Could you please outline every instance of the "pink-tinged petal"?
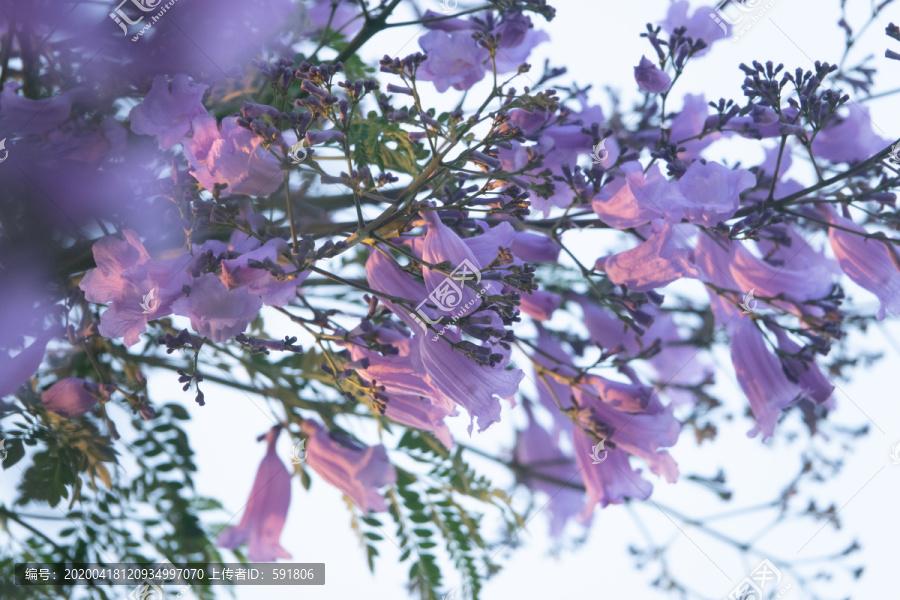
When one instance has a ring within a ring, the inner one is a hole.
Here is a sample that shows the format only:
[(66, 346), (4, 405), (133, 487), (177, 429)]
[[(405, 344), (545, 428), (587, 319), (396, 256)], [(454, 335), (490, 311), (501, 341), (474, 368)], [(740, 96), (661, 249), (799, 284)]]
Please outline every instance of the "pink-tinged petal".
[(241, 194), (255, 196), (265, 196), (274, 192), (281, 185), (283, 173), (277, 159), (260, 146), (261, 140), (250, 131), (238, 125), (235, 117), (223, 119), (221, 132), (213, 117), (199, 117), (193, 122), (194, 136), (184, 144), (184, 151), (192, 170), (191, 174), (208, 190), (213, 190), (216, 184), (228, 184), (220, 195)]
[(756, 185), (756, 177), (751, 173), (743, 169), (733, 170), (714, 162), (703, 163), (695, 161), (677, 183), (684, 201), (675, 208), (666, 208), (673, 215), (680, 211), (688, 221), (713, 228), (718, 222), (727, 220), (733, 216), (739, 205), (741, 192)]
[(534, 290), (530, 293), (524, 293), (520, 295), (521, 300), (520, 307), (521, 311), (529, 315), (534, 319), (542, 321), (549, 320), (554, 312), (560, 307), (562, 301), (562, 297), (554, 293), (541, 290)]
[(78, 378), (68, 378), (59, 381), (41, 394), (41, 403), (47, 410), (68, 418), (80, 417), (96, 407), (98, 400), (86, 387), (99, 390), (99, 386)]
[(832, 249), (840, 267), (853, 282), (876, 295), (881, 303), (877, 316), (880, 321), (889, 313), (896, 316), (900, 314), (900, 272), (896, 252), (881, 241), (864, 237), (852, 232), (866, 233), (864, 229), (851, 220), (832, 214), (830, 223), (851, 231), (834, 228), (829, 228), (829, 238)]
[(192, 132), (192, 121), (208, 113), (202, 103), (203, 96), (208, 86), (191, 84), (187, 75), (175, 74), (170, 87), (164, 75), (154, 78), (152, 86), (142, 103), (132, 109), (130, 115), (132, 131), (139, 134), (156, 136), (161, 147), (168, 149), (179, 143)]
[[(664, 477), (671, 483), (677, 480), (678, 474), (677, 465), (668, 453), (660, 448), (675, 446), (683, 424), (674, 417), (672, 406), (664, 407), (658, 398), (653, 398), (642, 412), (633, 413), (616, 407), (607, 402), (599, 389), (592, 390), (577, 389), (575, 394), (580, 406), (590, 409), (591, 415), (586, 425), (598, 423), (611, 432), (609, 439), (617, 448), (646, 461), (654, 474)], [(634, 406), (643, 399), (639, 396), (628, 402), (628, 406)], [(598, 391), (601, 399), (597, 399)]]
[[(607, 454), (606, 459), (595, 465), (591, 457), (596, 442), (583, 431), (575, 427), (573, 438), (575, 458), (580, 468), (583, 482), (587, 491), (588, 499), (579, 517), (584, 521), (592, 516), (595, 505), (600, 504), (601, 508), (611, 504), (621, 504), (628, 498), (648, 499), (654, 487), (640, 475), (641, 471), (631, 468), (628, 453), (617, 449), (606, 449)], [(603, 457), (602, 450), (599, 456)]]
[(306, 420), (302, 426), (303, 432), (309, 436), (306, 443), (307, 464), (330, 484), (344, 492), (364, 513), (383, 511), (387, 509), (383, 496), (377, 490), (396, 481), (396, 471), (388, 459), (386, 450), (383, 445), (368, 447), (358, 443), (338, 433), (331, 433), (314, 421)]
[(367, 283), (375, 290), (393, 296), (410, 300), (415, 308), (412, 312), (403, 305), (397, 305), (387, 299), (382, 299), (383, 303), (413, 331), (428, 334), (427, 328), (415, 314), (416, 307), (426, 315), (430, 320), (434, 320), (436, 316), (434, 309), (419, 304), (427, 298), (429, 292), (425, 286), (417, 281), (410, 275), (402, 270), (398, 264), (387, 254), (387, 250), (374, 248), (367, 261), (366, 265)]
[(107, 236), (96, 241), (92, 247), (96, 268), (89, 271), (78, 286), (85, 292), (85, 297), (89, 302), (102, 303), (113, 301), (121, 294), (123, 283), (123, 273), (131, 267), (149, 261), (149, 255), (135, 232), (131, 230), (123, 230), (124, 240), (114, 236)]
[(280, 559), (292, 559), (291, 554), (280, 545), (280, 537), (284, 529), (291, 498), (291, 475), (275, 451), (275, 446), (281, 427), (276, 425), (266, 434), (267, 448), (266, 453), (258, 468), (242, 518), (238, 525), (225, 530), (217, 537), (216, 546), (232, 549), (247, 542), (249, 560), (255, 562), (270, 562)]
[(598, 260), (595, 269), (606, 272), (612, 282), (618, 285), (627, 286), (629, 290), (636, 292), (646, 292), (666, 285), (680, 278), (691, 275), (693, 271), (689, 263), (690, 254), (687, 250), (677, 247), (673, 240), (674, 228), (669, 222), (658, 220), (653, 222), (652, 232), (648, 239), (633, 249)]
[(664, 215), (662, 207), (680, 204), (682, 200), (677, 185), (669, 183), (662, 175), (657, 165), (652, 166), (645, 177), (641, 164), (633, 161), (624, 164), (621, 168), (626, 177), (614, 180), (609, 186), (605, 186), (592, 202), (592, 209), (606, 224), (618, 229), (625, 229), (640, 226)]
[(189, 296), (177, 299), (171, 306), (174, 313), (191, 318), (191, 326), (198, 334), (210, 338), (213, 342), (221, 343), (243, 332), (262, 307), (261, 299), (244, 288), (229, 291), (215, 274), (205, 273), (191, 282)]
[(747, 435), (754, 437), (761, 431), (765, 440), (772, 436), (779, 416), (803, 391), (800, 387), (788, 380), (777, 357), (768, 348), (762, 334), (751, 319), (740, 319), (732, 330), (731, 355), (738, 381), (749, 401), (756, 423)]

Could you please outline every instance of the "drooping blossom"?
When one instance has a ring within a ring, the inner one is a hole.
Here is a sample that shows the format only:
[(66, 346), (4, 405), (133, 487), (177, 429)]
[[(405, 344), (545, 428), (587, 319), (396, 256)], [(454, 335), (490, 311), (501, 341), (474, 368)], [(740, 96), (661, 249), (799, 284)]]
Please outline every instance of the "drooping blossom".
[(543, 492), (549, 498), (547, 508), (550, 513), (550, 535), (556, 538), (560, 535), (570, 519), (576, 516), (584, 504), (584, 493), (575, 487), (580, 483), (579, 470), (573, 456), (565, 454), (560, 448), (559, 440), (546, 431), (534, 418), (530, 409), (528, 409), (528, 426), (518, 433), (513, 454), (516, 463), (529, 469), (521, 475), (521, 481), (532, 490)]
[(235, 117), (224, 118), (220, 129), (214, 117), (199, 117), (193, 121), (194, 136), (183, 144), (185, 155), (192, 168), (191, 173), (207, 190), (213, 190), (217, 184), (228, 184), (221, 196), (236, 194), (263, 196), (273, 193), (282, 182), (282, 171), (277, 159), (261, 147), (262, 140), (250, 131), (238, 125)]
[(881, 320), (889, 313), (896, 316), (900, 314), (900, 270), (896, 250), (880, 240), (864, 237), (866, 230), (849, 219), (832, 212), (829, 221), (838, 227), (830, 227), (828, 233), (830, 243), (836, 259), (840, 267), (852, 281), (874, 294), (881, 303), (876, 317)]
[(247, 556), (251, 562), (270, 562), (280, 559), (291, 559), (291, 554), (280, 545), (280, 537), (284, 529), (291, 498), (291, 475), (277, 454), (275, 448), (281, 427), (276, 425), (265, 436), (267, 446), (266, 453), (258, 468), (243, 515), (239, 524), (228, 528), (219, 535), (216, 541), (217, 546), (233, 550), (244, 543), (248, 544)]
[[(700, 157), (702, 151), (723, 135), (715, 131), (709, 132), (703, 132), (706, 126), (710, 108), (703, 94), (684, 94), (682, 108), (672, 120), (669, 126), (671, 130), (670, 137), (671, 141), (685, 150), (678, 153), (681, 159), (696, 159)], [(702, 134), (701, 138), (691, 139)]]
[(834, 117), (817, 135), (812, 144), (812, 150), (816, 156), (835, 162), (858, 162), (869, 158), (890, 145), (891, 141), (875, 133), (868, 109), (855, 103), (850, 103), (847, 109), (850, 113), (840, 117)]
[(171, 88), (165, 77), (161, 76), (154, 78), (153, 83), (143, 102), (132, 109), (130, 115), (132, 131), (139, 134), (156, 136), (163, 148), (168, 149), (179, 143), (193, 132), (193, 121), (208, 114), (202, 103), (203, 95), (209, 86), (191, 84), (187, 75), (177, 74), (172, 79)]
[(191, 280), (189, 295), (178, 299), (172, 303), (172, 312), (190, 318), (192, 328), (199, 334), (209, 338), (216, 343), (221, 343), (243, 332), (259, 311), (262, 305), (260, 297), (252, 293), (245, 287), (229, 291), (224, 284), (215, 274), (207, 273)]
[(110, 392), (109, 386), (103, 386), (78, 378), (67, 378), (59, 381), (41, 394), (41, 403), (47, 410), (68, 418), (78, 417), (87, 413), (97, 405), (98, 401), (97, 395), (101, 394), (108, 396)]
[(748, 432), (748, 436), (754, 437), (761, 432), (764, 440), (773, 435), (778, 417), (803, 391), (797, 384), (790, 381), (785, 374), (780, 361), (768, 348), (762, 333), (751, 319), (739, 319), (732, 328), (731, 355), (739, 385), (747, 397), (756, 422), (753, 428)]
[(526, 231), (515, 232), (510, 247), (515, 257), (520, 259), (525, 262), (542, 262), (555, 263), (558, 259), (561, 247), (558, 243), (548, 236), (538, 234)]
[(814, 358), (814, 354), (791, 339), (785, 330), (779, 327), (770, 327), (776, 335), (779, 350), (792, 356), (781, 355), (780, 359), (786, 375), (798, 384), (803, 391), (805, 396), (817, 404), (826, 403), (830, 398), (835, 386), (819, 367)]
[(641, 470), (631, 467), (628, 452), (616, 449), (599, 450), (598, 457), (603, 457), (603, 452), (607, 452), (606, 458), (596, 465), (591, 457), (598, 442), (579, 428), (575, 428), (573, 439), (575, 458), (581, 471), (582, 480), (587, 492), (587, 499), (579, 517), (583, 521), (590, 519), (597, 505), (603, 508), (611, 504), (621, 504), (628, 498), (648, 499), (652, 493), (653, 485), (641, 476)]
[(306, 447), (307, 456), (306, 461), (310, 467), (331, 485), (341, 490), (365, 513), (372, 511), (383, 511), (387, 509), (384, 497), (377, 490), (396, 481), (396, 471), (388, 459), (384, 445), (365, 446), (338, 432), (330, 432), (314, 421), (305, 420), (302, 425), (302, 430), (308, 437)]
[(671, 77), (660, 69), (644, 56), (643, 56), (638, 66), (634, 67), (634, 76), (639, 89), (645, 92), (652, 93), (662, 93), (668, 90), (672, 82)]
[(549, 36), (545, 31), (535, 29), (530, 17), (520, 12), (514, 12), (506, 15), (500, 24), (494, 28), (493, 33), (500, 37), (495, 58), (498, 72), (512, 72), (517, 70), (520, 65), (526, 62), (531, 52), (537, 45), (550, 40)]
[(387, 401), (384, 414), (394, 421), (431, 432), (448, 448), (453, 447), (453, 440), (444, 419), (457, 414), (455, 403), (432, 385), (428, 376), (413, 361), (412, 351), (416, 349), (411, 339), (394, 330), (380, 327), (374, 331), (375, 339), (382, 344), (389, 344), (397, 349), (397, 354), (385, 355), (363, 347), (360, 343), (348, 344), (351, 357), (359, 367), (355, 370), (368, 384), (383, 387)]

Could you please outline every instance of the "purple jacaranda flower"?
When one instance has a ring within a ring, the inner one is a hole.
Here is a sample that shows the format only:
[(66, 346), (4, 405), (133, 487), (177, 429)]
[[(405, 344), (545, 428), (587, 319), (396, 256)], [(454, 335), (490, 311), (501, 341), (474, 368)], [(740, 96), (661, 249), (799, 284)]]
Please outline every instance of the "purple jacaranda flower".
[(662, 93), (668, 90), (672, 82), (671, 77), (660, 69), (644, 56), (642, 58), (638, 66), (634, 67), (634, 72), (635, 80), (640, 90), (649, 93)]
[(583, 321), (588, 331), (590, 341), (597, 345), (605, 351), (615, 351), (622, 352), (629, 356), (636, 356), (641, 351), (641, 341), (634, 331), (630, 329), (608, 309), (598, 306), (582, 295), (570, 295), (569, 298), (574, 299), (581, 306), (583, 314)]
[(509, 112), (510, 123), (518, 127), (526, 137), (532, 136), (539, 131), (541, 127), (548, 125), (551, 119), (550, 113), (545, 110), (538, 110), (514, 109)]
[(655, 320), (642, 337), (645, 345), (659, 341), (661, 350), (648, 360), (657, 375), (657, 379), (664, 388), (663, 393), (674, 407), (696, 403), (697, 397), (691, 390), (682, 389), (678, 386), (693, 386), (712, 378), (714, 370), (707, 352), (699, 350), (695, 347), (685, 343), (691, 334), (680, 335), (677, 325), (670, 312), (656, 311), (653, 315)]
[(525, 262), (545, 262), (554, 263), (558, 260), (560, 249), (560, 245), (548, 236), (538, 234), (526, 231), (520, 231), (515, 234), (510, 247), (515, 257), (520, 259)]
[[(731, 24), (720, 16), (717, 10), (720, 6), (700, 6), (689, 16), (690, 2), (686, 0), (679, 0), (670, 5), (666, 18), (659, 23), (667, 33), (672, 34), (677, 27), (686, 27), (686, 35), (696, 40), (701, 39), (711, 46), (718, 40), (726, 38), (731, 34)], [(697, 53), (698, 56), (706, 53), (708, 48)]]
[(191, 173), (207, 190), (213, 190), (216, 184), (228, 184), (221, 195), (242, 194), (257, 196), (265, 196), (275, 191), (281, 183), (283, 173), (277, 159), (260, 146), (262, 141), (250, 131), (238, 125), (235, 117), (223, 119), (221, 132), (213, 116), (205, 116), (193, 120), (194, 136), (183, 144), (185, 155), (192, 168)]
[(754, 426), (747, 434), (752, 438), (761, 432), (764, 440), (772, 437), (779, 414), (804, 392), (799, 386), (787, 378), (778, 359), (768, 348), (762, 333), (751, 319), (738, 319), (732, 329), (731, 354), (738, 382), (748, 399), (756, 422)]
[(607, 225), (619, 229), (625, 229), (643, 225), (654, 219), (666, 216), (663, 207), (677, 207), (685, 202), (677, 185), (668, 181), (661, 173), (658, 165), (651, 166), (645, 175), (642, 165), (635, 161), (629, 161), (620, 167), (625, 177), (617, 178), (603, 187), (592, 201), (592, 209)]
[(306, 140), (309, 145), (316, 145), (332, 141), (343, 142), (344, 138), (343, 132), (335, 130), (327, 130), (325, 131), (308, 131), (306, 135)]
[[(510, 360), (508, 353), (485, 344), (480, 347), (503, 354), (503, 360), (492, 366), (477, 363), (451, 347), (450, 343), (457, 344), (463, 340), (456, 331), (449, 330), (444, 333), (444, 339), (435, 341), (417, 336), (414, 341), (420, 351), (413, 356), (419, 355), (421, 366), (428, 375), (433, 386), (466, 410), (470, 416), (469, 434), (477, 418), (478, 430), (482, 431), (500, 419), (500, 403), (496, 397), (513, 399), (525, 374), (519, 369), (505, 369)], [(465, 373), (465, 377), (460, 377), (460, 373)]]
[(86, 414), (96, 406), (98, 402), (97, 394), (109, 395), (110, 391), (107, 386), (103, 386), (78, 378), (67, 378), (59, 381), (41, 394), (41, 403), (47, 410), (68, 418), (74, 418)]
[(270, 562), (280, 559), (291, 559), (291, 554), (280, 545), (280, 537), (284, 529), (291, 498), (291, 475), (277, 454), (275, 448), (281, 427), (276, 425), (265, 436), (267, 446), (266, 453), (257, 471), (241, 521), (237, 526), (229, 527), (220, 534), (216, 540), (217, 546), (233, 550), (244, 543), (248, 544), (248, 560), (256, 562)]
[(557, 538), (563, 531), (567, 522), (578, 513), (584, 502), (584, 493), (572, 486), (580, 484), (579, 470), (573, 456), (565, 454), (559, 447), (559, 442), (538, 423), (528, 408), (528, 425), (525, 430), (518, 432), (513, 456), (516, 463), (529, 469), (521, 477), (521, 481), (532, 490), (543, 492), (549, 497), (547, 507), (550, 513), (550, 535)]
[(690, 251), (675, 244), (675, 226), (661, 219), (652, 221), (652, 231), (647, 240), (631, 250), (598, 259), (594, 268), (599, 271), (605, 271), (612, 283), (627, 286), (629, 290), (636, 292), (646, 292), (666, 285), (682, 277), (688, 276), (694, 272), (690, 262)]
[(334, 31), (338, 31), (349, 40), (359, 32), (365, 21), (362, 12), (356, 4), (349, 0), (315, 0), (307, 5), (307, 17), (314, 29), (323, 29), (327, 27)]
[(574, 388), (574, 393), (579, 406), (582, 410), (580, 424), (588, 429), (598, 426), (607, 433), (606, 437), (618, 449), (645, 460), (653, 473), (664, 478), (671, 483), (677, 480), (679, 474), (677, 464), (664, 448), (675, 446), (683, 424), (674, 417), (672, 406), (665, 406), (649, 387), (635, 383), (617, 382), (598, 376), (589, 376), (584, 385)]
[(511, 248), (514, 244), (517, 233), (509, 223), (503, 222), (493, 227), (488, 227), (486, 223), (479, 221), (477, 225), (481, 231), (480, 235), (469, 237), (462, 240), (469, 250), (480, 268), (485, 268), (493, 262), (498, 256), (500, 248)]
[(130, 115), (132, 131), (139, 134), (156, 136), (161, 146), (167, 150), (193, 133), (192, 124), (194, 120), (208, 114), (202, 103), (203, 96), (208, 86), (191, 84), (187, 75), (179, 74), (174, 76), (171, 87), (164, 76), (154, 78), (153, 84), (142, 103), (132, 109)]
[(598, 442), (577, 427), (574, 431), (573, 440), (575, 458), (580, 469), (582, 480), (587, 492), (587, 500), (579, 516), (582, 521), (590, 519), (598, 503), (602, 508), (610, 504), (619, 504), (624, 502), (626, 498), (648, 499), (654, 486), (641, 476), (641, 470), (636, 470), (630, 466), (629, 456), (625, 451), (616, 449), (606, 449), (597, 451), (600, 458), (606, 452), (606, 458), (596, 465), (591, 457), (594, 453), (594, 448)]
[(262, 305), (260, 297), (253, 294), (245, 287), (229, 291), (219, 278), (210, 272), (191, 280), (189, 296), (180, 298), (172, 303), (172, 311), (176, 314), (189, 317), (193, 328), (198, 334), (209, 338), (216, 343), (224, 342), (244, 331), (251, 321), (258, 313)]
[[(571, 363), (571, 358), (560, 342), (539, 325), (538, 328), (537, 346), (541, 352), (534, 352), (531, 357), (535, 365), (534, 376), (533, 380), (537, 388), (541, 405), (550, 412), (554, 419), (554, 434), (571, 429), (571, 420), (561, 411), (573, 408), (571, 383), (579, 373)], [(542, 372), (538, 367), (550, 372)]]
[(509, 72), (516, 71), (521, 64), (525, 63), (534, 47), (551, 39), (545, 31), (534, 29), (531, 19), (521, 12), (513, 12), (505, 15), (502, 21), (494, 30), (494, 34), (500, 37), (495, 59), (498, 72)]
[[(812, 146), (813, 153), (818, 157), (824, 158), (833, 162), (857, 162), (867, 159), (890, 145), (891, 141), (873, 132), (873, 124), (867, 108), (852, 103), (848, 106), (849, 114), (842, 117), (833, 117), (826, 126), (821, 130), (813, 141)], [(836, 122), (838, 118), (842, 120)]]
[(348, 344), (352, 360), (361, 366), (355, 370), (366, 382), (383, 387), (388, 398), (384, 415), (397, 422), (431, 432), (448, 448), (453, 447), (453, 440), (444, 419), (448, 416), (455, 416), (457, 412), (453, 401), (431, 385), (427, 374), (415, 366), (411, 353), (414, 346), (411, 339), (396, 331), (384, 328), (376, 328), (376, 338), (379, 343), (392, 345), (397, 348), (398, 354), (385, 356), (356, 344)]
[(683, 218), (693, 223), (713, 227), (718, 223), (733, 216), (739, 205), (741, 192), (756, 185), (756, 176), (744, 169), (733, 170), (714, 162), (703, 163), (696, 161), (689, 166), (686, 172), (677, 183), (685, 203), (665, 208), (668, 216), (677, 222)]
[(858, 285), (875, 294), (880, 302), (877, 318), (882, 321), (888, 312), (893, 315), (900, 315), (900, 271), (897, 266), (900, 262), (897, 257), (896, 250), (880, 240), (867, 238), (859, 234), (866, 234), (865, 229), (847, 218), (842, 217), (832, 212), (829, 222), (842, 228), (829, 227), (829, 240), (836, 259), (840, 267), (848, 277)]
[(685, 150), (679, 153), (679, 157), (683, 159), (694, 159), (699, 158), (702, 150), (711, 144), (723, 135), (718, 132), (708, 132), (698, 139), (690, 139), (701, 134), (704, 130), (709, 112), (709, 106), (703, 94), (685, 94), (682, 108), (671, 121), (670, 126), (671, 131), (670, 140)]
[(800, 345), (793, 341), (784, 329), (780, 327), (769, 326), (775, 333), (780, 351), (794, 356), (781, 356), (780, 359), (785, 372), (791, 380), (795, 380), (806, 396), (817, 404), (824, 404), (830, 399), (835, 386), (824, 374), (816, 363), (813, 352), (804, 352)]
[(302, 430), (308, 437), (306, 447), (306, 463), (330, 484), (340, 490), (350, 498), (363, 513), (386, 511), (386, 503), (378, 489), (396, 482), (396, 472), (389, 460), (384, 445), (365, 446), (338, 432), (330, 432), (314, 421), (305, 420), (302, 425)]
[(236, 258), (223, 260), (221, 278), (228, 290), (238, 289), (244, 286), (252, 293), (260, 296), (264, 304), (271, 306), (285, 306), (296, 296), (296, 289), (310, 273), (306, 271), (292, 277), (294, 266), (285, 272), (286, 279), (280, 280), (267, 270), (248, 266), (251, 260), (262, 263), (267, 260), (277, 264), (278, 257), (288, 251), (288, 243), (279, 237), (268, 241), (261, 247), (247, 251)]
[(170, 315), (172, 303), (183, 295), (182, 286), (188, 283), (188, 277), (184, 270), (191, 260), (188, 255), (161, 262), (152, 261), (134, 230), (123, 230), (124, 239), (109, 235), (96, 241), (92, 249), (97, 267), (88, 271), (79, 284), (89, 302), (109, 304), (107, 308), (101, 315), (99, 334), (110, 339), (123, 338), (127, 347), (139, 342), (139, 335), (146, 331), (147, 321)]
[(444, 92), (451, 87), (461, 91), (469, 89), (483, 78), (490, 60), (488, 51), (474, 42), (470, 32), (462, 31), (449, 33), (433, 29), (419, 39), (419, 44), (428, 57), (420, 66), (416, 74), (419, 79), (433, 82), (438, 92)]
[(560, 307), (563, 298), (557, 294), (543, 290), (533, 290), (532, 292), (520, 295), (521, 300), (520, 307), (521, 311), (527, 314), (536, 320), (549, 320), (554, 312)]
[(447, 18), (447, 15), (427, 9), (422, 18), (423, 26), (432, 30), (439, 30), (449, 32), (467, 30), (472, 30), (476, 28), (475, 23), (467, 19), (459, 18)]

